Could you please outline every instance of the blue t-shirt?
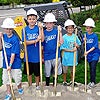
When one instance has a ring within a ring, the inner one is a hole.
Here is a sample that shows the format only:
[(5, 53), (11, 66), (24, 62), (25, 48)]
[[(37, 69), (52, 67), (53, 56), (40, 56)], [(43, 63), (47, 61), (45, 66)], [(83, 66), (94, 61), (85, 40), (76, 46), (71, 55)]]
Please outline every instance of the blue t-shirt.
[[(63, 37), (64, 43), (61, 45), (60, 50), (65, 49), (69, 50), (73, 50), (75, 41), (75, 37), (76, 39), (76, 43), (79, 45), (81, 45), (81, 43), (78, 37), (74, 34), (73, 34), (70, 36), (69, 37), (66, 33)], [(74, 64), (74, 52), (64, 52), (63, 55), (62, 60), (62, 64), (65, 66), (73, 66)], [(76, 53), (76, 66), (78, 63), (77, 58), (78, 60), (78, 56)]]
[(96, 34), (95, 33), (89, 34), (86, 32), (86, 39), (87, 37), (86, 45), (86, 49), (87, 51), (91, 49), (93, 47), (95, 47), (95, 49), (88, 54), (87, 57), (88, 62), (90, 62), (94, 60), (98, 61), (99, 59), (99, 53), (98, 42), (98, 38)]
[[(27, 45), (28, 61), (29, 62), (35, 63), (39, 62), (39, 42), (37, 43), (35, 44), (37, 45), (33, 44)], [(30, 41), (31, 40), (36, 40), (39, 34), (39, 29), (37, 25), (35, 25), (33, 29), (30, 29), (29, 26), (26, 26), (25, 28), (26, 40)], [(22, 40), (24, 43), (24, 35), (22, 31)], [(24, 56), (24, 61), (26, 61), (25, 58)]]
[[(4, 33), (3, 38), (4, 36), (4, 42), (7, 56), (8, 64), (9, 65), (12, 52), (14, 55), (15, 53), (15, 58), (11, 68), (13, 69), (17, 69), (21, 68), (21, 64), (20, 53), (20, 42), (18, 38), (15, 34), (11, 35), (13, 36), (9, 38), (6, 33), (5, 35)], [(3, 68), (6, 68), (5, 58), (3, 57)], [(3, 52), (3, 56), (4, 56), (4, 50)]]
[[(51, 60), (56, 58), (56, 54), (57, 40), (58, 33), (57, 29), (53, 29), (50, 31), (44, 30), (44, 40), (43, 44), (44, 48), (44, 60)], [(58, 57), (60, 57), (60, 48), (58, 52)]]

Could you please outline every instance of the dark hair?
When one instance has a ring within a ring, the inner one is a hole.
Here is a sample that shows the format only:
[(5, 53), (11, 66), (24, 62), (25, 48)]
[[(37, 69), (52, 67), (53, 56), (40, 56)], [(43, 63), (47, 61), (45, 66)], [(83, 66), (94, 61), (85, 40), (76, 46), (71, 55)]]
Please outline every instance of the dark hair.
[(28, 17), (27, 18), (30, 16), (36, 16), (37, 19), (37, 15), (31, 14), (26, 16)]
[[(72, 26), (74, 29), (74, 25), (69, 25)], [(68, 26), (66, 26), (65, 28), (66, 30)]]

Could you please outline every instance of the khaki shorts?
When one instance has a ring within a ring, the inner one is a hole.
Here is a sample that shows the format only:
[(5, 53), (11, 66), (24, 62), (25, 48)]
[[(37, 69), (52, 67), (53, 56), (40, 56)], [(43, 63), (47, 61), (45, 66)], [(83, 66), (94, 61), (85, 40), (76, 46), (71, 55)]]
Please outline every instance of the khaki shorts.
[(73, 67), (70, 66), (70, 67), (63, 66), (63, 73), (67, 73), (68, 72), (68, 68), (69, 68), (71, 73), (73, 72)]
[[(11, 74), (11, 80), (13, 78), (17, 86), (21, 83), (22, 79), (22, 73), (21, 69), (11, 69), (10, 76)], [(9, 80), (8, 73), (7, 69), (3, 69), (3, 74), (2, 78), (4, 86), (5, 85), (9, 85), (10, 84)]]

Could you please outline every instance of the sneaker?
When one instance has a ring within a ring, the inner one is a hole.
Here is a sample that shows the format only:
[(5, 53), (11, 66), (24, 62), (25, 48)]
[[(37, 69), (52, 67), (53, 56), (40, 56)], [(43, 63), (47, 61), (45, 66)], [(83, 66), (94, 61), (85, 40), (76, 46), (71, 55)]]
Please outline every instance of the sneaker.
[(36, 90), (40, 90), (40, 86), (36, 86)]
[[(66, 84), (69, 86), (72, 86), (73, 82), (71, 80), (70, 83)], [(78, 86), (77, 82), (74, 82), (74, 86), (78, 87), (76, 86)]]
[(69, 86), (73, 85), (72, 84), (72, 81), (71, 80), (70, 82), (66, 84)]
[(89, 88), (94, 88), (95, 87), (95, 83), (93, 82), (91, 82), (88, 84)]
[(67, 86), (67, 82), (63, 82), (63, 86)]
[(23, 89), (21, 87), (19, 90), (18, 88), (18, 93), (21, 94), (23, 94)]
[(11, 100), (11, 94), (8, 94), (6, 95), (4, 100)]

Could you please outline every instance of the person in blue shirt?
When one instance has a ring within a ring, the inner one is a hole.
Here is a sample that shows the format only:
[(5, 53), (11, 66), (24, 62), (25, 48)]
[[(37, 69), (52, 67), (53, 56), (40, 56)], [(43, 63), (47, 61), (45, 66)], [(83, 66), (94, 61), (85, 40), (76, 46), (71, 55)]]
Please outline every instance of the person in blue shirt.
[[(35, 10), (31, 8), (31, 10), (30, 8), (27, 12), (27, 16), (28, 26), (25, 27), (24, 30), (25, 28), (26, 41), (27, 49), (28, 57), (29, 71), (29, 85), (31, 89), (32, 87), (32, 75), (34, 72), (36, 84), (36, 89), (39, 89), (39, 84), (40, 70), (40, 61), (39, 54), (40, 56), (39, 51), (39, 40), (43, 37), (42, 33), (40, 37), (39, 32), (39, 28), (37, 24), (36, 26), (38, 17), (36, 10)], [(24, 56), (24, 63), (25, 61), (24, 66), (24, 74), (27, 74), (26, 67), (26, 60)], [(24, 35), (22, 30), (22, 40), (24, 43)]]
[[(3, 73), (2, 77), (3, 81), (3, 84), (7, 86), (7, 93), (4, 100), (11, 100), (11, 94), (10, 81), (8, 75), (8, 71), (10, 71), (11, 77), (12, 78), (15, 80), (16, 86), (17, 84), (19, 94), (23, 94), (22, 83), (21, 85), (22, 75), (21, 66), (20, 51), (20, 42), (17, 36), (18, 35), (13, 34), (13, 28), (15, 28), (14, 22), (13, 19), (9, 18), (7, 18), (2, 22), (4, 23), (0, 26), (4, 29), (5, 33), (3, 35), (1, 31), (0, 34), (0, 49), (2, 49), (3, 51)], [(5, 60), (6, 59), (4, 55), (4, 51), (2, 48), (2, 42), (1, 40), (2, 36), (3, 36), (5, 48), (7, 56), (8, 66), (7, 68)]]
[[(45, 74), (46, 80), (46, 86), (49, 86), (50, 80), (51, 73), (53, 76), (53, 86), (54, 84), (54, 78), (55, 80), (54, 75), (55, 69), (56, 53), (57, 41), (58, 31), (55, 27), (54, 29), (54, 23), (58, 21), (56, 20), (54, 15), (51, 13), (49, 13), (45, 15), (44, 20), (44, 21), (46, 28), (44, 31), (44, 40), (43, 45), (44, 59), (45, 70), (44, 68), (45, 72), (44, 70)], [(58, 57), (58, 75), (62, 74), (62, 69), (60, 55), (60, 50), (59, 48)], [(62, 34), (60, 32), (60, 36), (59, 41), (61, 43), (63, 42), (62, 38)]]
[[(67, 22), (66, 20), (64, 25), (66, 30), (66, 34), (64, 35), (63, 36), (64, 43), (60, 46), (60, 49), (62, 53), (62, 58), (63, 72), (63, 85), (65, 85), (63, 86), (70, 85), (72, 84), (73, 76), (73, 72), (74, 58), (74, 52), (77, 51), (77, 47), (78, 49), (81, 44), (80, 40), (79, 39), (75, 33), (74, 35), (74, 29), (76, 25), (75, 24), (72, 20), (68, 19)], [(70, 84), (67, 83), (66, 80), (67, 76), (68, 68), (70, 68), (71, 74), (70, 72), (71, 80)], [(78, 60), (78, 55), (76, 53), (76, 67), (78, 63), (77, 58)]]
[(87, 55), (87, 60), (89, 64), (90, 68), (90, 83), (88, 85), (90, 88), (95, 86), (96, 82), (96, 66), (99, 59), (99, 52), (98, 43), (98, 39), (97, 35), (93, 32), (93, 28), (95, 27), (95, 23), (93, 19), (92, 18), (88, 18), (88, 20), (87, 18), (84, 24), (83, 24), (86, 28), (86, 38), (83, 39), (86, 40), (86, 51), (85, 55)]

